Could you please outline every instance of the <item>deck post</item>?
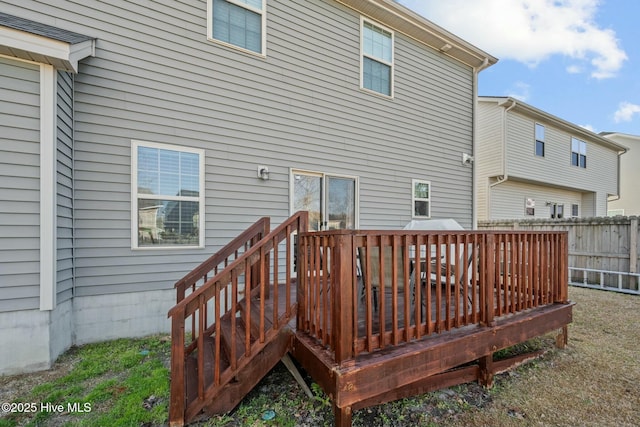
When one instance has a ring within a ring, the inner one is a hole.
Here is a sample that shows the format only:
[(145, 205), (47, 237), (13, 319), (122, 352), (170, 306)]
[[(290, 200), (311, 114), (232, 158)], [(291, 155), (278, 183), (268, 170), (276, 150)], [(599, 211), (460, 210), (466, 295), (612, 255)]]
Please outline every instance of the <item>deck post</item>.
[(350, 406), (341, 408), (334, 404), (334, 413), (335, 421), (334, 423), (335, 427), (351, 427), (352, 423), (352, 409)]
[(180, 427), (184, 426), (186, 396), (184, 363), (185, 364), (184, 348), (185, 342), (185, 331), (184, 310), (173, 314), (172, 323), (171, 372), (169, 422), (171, 427)]
[(350, 233), (342, 233), (335, 236), (333, 247), (334, 251), (332, 263), (334, 263), (333, 274), (331, 281), (334, 311), (332, 325), (331, 325), (334, 344), (335, 360), (339, 364), (352, 358), (353, 350), (353, 272), (354, 255), (353, 240), (354, 236)]
[(493, 369), (493, 354), (491, 354), (484, 356), (479, 359), (479, 364), (480, 370), (479, 377), (479, 381), (481, 385), (487, 388), (491, 388), (493, 383), (493, 378), (494, 374)]
[(561, 329), (559, 333), (556, 337), (556, 347), (560, 349), (564, 349), (567, 346), (568, 342), (568, 326), (566, 325), (561, 328)]

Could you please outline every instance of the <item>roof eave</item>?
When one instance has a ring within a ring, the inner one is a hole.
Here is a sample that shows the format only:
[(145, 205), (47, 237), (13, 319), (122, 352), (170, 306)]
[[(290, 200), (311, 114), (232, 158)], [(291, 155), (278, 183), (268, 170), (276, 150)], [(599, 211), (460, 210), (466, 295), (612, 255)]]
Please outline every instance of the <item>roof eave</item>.
[(95, 39), (90, 39), (77, 43), (69, 43), (7, 27), (0, 26), (0, 54), (25, 60), (52, 65), (58, 69), (74, 73), (78, 73), (78, 62), (87, 57), (95, 55)]
[(479, 98), (479, 102), (485, 101), (496, 102), (498, 106), (506, 108), (516, 104), (512, 111), (520, 111), (533, 118), (546, 121), (551, 123), (558, 127), (563, 128), (578, 136), (585, 138), (616, 151), (621, 153), (627, 151), (627, 147), (617, 143), (614, 141), (597, 134), (587, 129), (567, 121), (530, 105), (524, 102), (511, 97), (488, 97), (484, 96)]
[(458, 37), (409, 9), (391, 0), (335, 0), (361, 14), (377, 21), (409, 37), (465, 64), (475, 69), (480, 70), (497, 63), (498, 59)]

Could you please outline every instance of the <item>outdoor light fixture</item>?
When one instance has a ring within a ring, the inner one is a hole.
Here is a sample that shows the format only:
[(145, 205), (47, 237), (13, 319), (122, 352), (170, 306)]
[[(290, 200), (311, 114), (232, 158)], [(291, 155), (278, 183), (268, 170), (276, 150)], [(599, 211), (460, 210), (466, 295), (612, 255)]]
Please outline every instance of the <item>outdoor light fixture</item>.
[(269, 170), (267, 166), (263, 166), (261, 165), (257, 167), (257, 177), (260, 179), (265, 180), (265, 181), (269, 179)]

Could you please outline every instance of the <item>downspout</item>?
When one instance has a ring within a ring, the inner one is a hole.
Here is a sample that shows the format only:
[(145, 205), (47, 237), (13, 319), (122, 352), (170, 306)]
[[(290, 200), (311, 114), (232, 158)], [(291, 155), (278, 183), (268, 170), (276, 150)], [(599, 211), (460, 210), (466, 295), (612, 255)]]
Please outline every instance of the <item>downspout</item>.
[(491, 199), (493, 186), (494, 187), (507, 181), (509, 177), (507, 166), (507, 138), (508, 128), (507, 113), (517, 105), (516, 99), (511, 99), (511, 105), (507, 108), (502, 110), (502, 120), (503, 124), (502, 141), (501, 140), (502, 148), (502, 175), (498, 177), (497, 181), (489, 185), (487, 201), (487, 218), (492, 219), (491, 214)]
[(617, 195), (611, 198), (607, 197), (607, 202), (611, 202), (615, 201), (620, 200), (621, 196), (620, 194), (621, 192), (621, 156), (627, 152), (627, 149), (623, 149), (622, 151), (618, 151), (617, 156), (617, 163), (618, 161), (617, 170)]
[[(477, 116), (478, 98), (478, 75), (481, 71), (489, 66), (489, 58), (484, 58), (483, 63), (478, 67), (474, 67), (473, 74), (473, 108), (472, 131), (473, 135), (472, 140), (472, 157), (476, 159), (477, 135), (477, 126), (478, 120)], [(475, 161), (471, 163), (472, 171), (472, 229), (477, 230), (477, 195), (476, 186), (477, 182)]]

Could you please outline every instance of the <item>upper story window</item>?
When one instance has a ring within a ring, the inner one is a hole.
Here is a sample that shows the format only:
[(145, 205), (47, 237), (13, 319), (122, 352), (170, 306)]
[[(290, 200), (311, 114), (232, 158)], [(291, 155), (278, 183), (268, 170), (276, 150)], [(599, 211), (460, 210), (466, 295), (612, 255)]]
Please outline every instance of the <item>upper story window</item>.
[(208, 38), (217, 41), (252, 52), (264, 55), (266, 42), (265, 30), (266, 26), (266, 0), (208, 0)]
[(132, 141), (132, 248), (171, 247), (204, 247), (204, 152), (200, 150), (169, 145), (138, 141)]
[(582, 168), (586, 168), (586, 142), (583, 141), (576, 138), (572, 138), (571, 143), (572, 150), (571, 157), (571, 161), (573, 166), (577, 166)]
[(414, 180), (412, 182), (412, 194), (413, 218), (430, 218), (430, 181)]
[(390, 97), (393, 96), (393, 51), (394, 37), (393, 32), (382, 27), (361, 19), (361, 87)]
[(535, 126), (535, 152), (536, 156), (545, 157), (545, 128), (543, 125), (536, 123)]

